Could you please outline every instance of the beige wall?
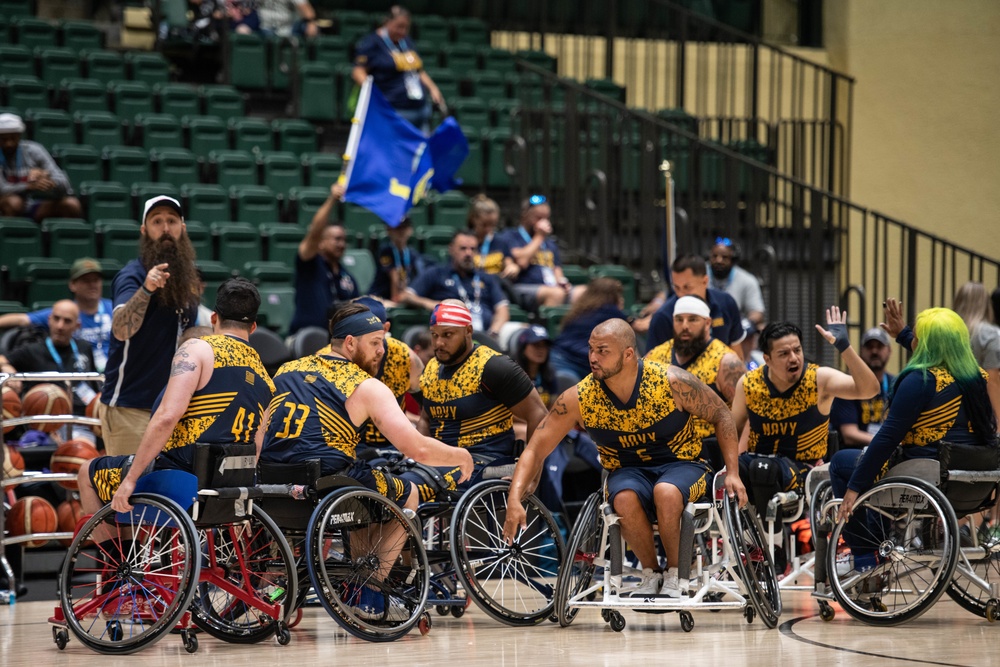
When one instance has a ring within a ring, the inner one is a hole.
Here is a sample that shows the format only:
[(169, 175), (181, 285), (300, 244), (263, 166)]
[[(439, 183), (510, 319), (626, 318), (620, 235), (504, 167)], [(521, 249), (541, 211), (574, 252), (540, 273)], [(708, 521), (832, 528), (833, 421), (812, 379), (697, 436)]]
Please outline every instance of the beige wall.
[(856, 202), (994, 258), (1000, 258), (1000, 131), (997, 118), (1000, 104), (1000, 3), (995, 0), (837, 0), (826, 3), (826, 41), (830, 65), (855, 77), (854, 120), (851, 198)]

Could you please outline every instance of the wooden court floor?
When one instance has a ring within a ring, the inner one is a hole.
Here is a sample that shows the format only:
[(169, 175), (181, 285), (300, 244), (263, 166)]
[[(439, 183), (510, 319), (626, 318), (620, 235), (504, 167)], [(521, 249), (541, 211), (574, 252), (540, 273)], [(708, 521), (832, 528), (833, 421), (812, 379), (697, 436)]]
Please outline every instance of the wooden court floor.
[(292, 643), (282, 648), (273, 639), (257, 645), (229, 645), (202, 634), (196, 654), (186, 654), (178, 636), (168, 635), (157, 644), (133, 656), (113, 657), (96, 655), (72, 639), (64, 652), (55, 648), (47, 621), (55, 602), (21, 602), (12, 607), (0, 607), (0, 666), (95, 665), (124, 665), (150, 667), (185, 665), (218, 665), (228, 667), (256, 665), (287, 665), (293, 667), (316, 665), (373, 666), (420, 665), (532, 667), (538, 665), (618, 666), (689, 665), (701, 667), (848, 665), (853, 666), (939, 665), (964, 666), (1000, 665), (1000, 623), (992, 625), (970, 614), (945, 597), (917, 621), (894, 628), (871, 628), (858, 623), (838, 609), (836, 619), (823, 623), (807, 591), (784, 592), (785, 610), (777, 629), (767, 630), (758, 620), (749, 626), (737, 612), (696, 612), (694, 631), (683, 633), (676, 614), (650, 615), (624, 611), (627, 625), (622, 633), (613, 632), (595, 609), (583, 609), (568, 629), (551, 623), (529, 628), (512, 628), (495, 622), (473, 606), (462, 619), (433, 615), (434, 627), (426, 637), (415, 632), (394, 643), (369, 643), (349, 636), (320, 608), (307, 608), (302, 623), (292, 631)]

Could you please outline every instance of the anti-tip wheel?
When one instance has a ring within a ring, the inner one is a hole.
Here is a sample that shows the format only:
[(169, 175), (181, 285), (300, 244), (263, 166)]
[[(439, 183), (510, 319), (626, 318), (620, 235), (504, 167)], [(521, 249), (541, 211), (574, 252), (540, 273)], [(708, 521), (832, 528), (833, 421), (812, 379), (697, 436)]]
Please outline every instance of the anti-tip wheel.
[(680, 617), (681, 627), (683, 631), (687, 633), (692, 631), (694, 627), (694, 617), (688, 612), (684, 611), (680, 613)]
[(754, 608), (748, 604), (744, 609), (744, 616), (748, 624), (752, 624), (756, 616), (756, 612)]
[(433, 623), (431, 615), (425, 611), (422, 615), (418, 623), (418, 629), (421, 635), (427, 635), (431, 631)]
[(991, 599), (987, 601), (985, 608), (985, 617), (988, 622), (992, 623), (997, 621), (1000, 616), (1000, 602), (996, 599)]
[(819, 611), (820, 617), (824, 622), (828, 622), (833, 620), (835, 616), (835, 611), (829, 603), (823, 601), (819, 603)]
[(625, 618), (618, 612), (614, 611), (610, 613), (610, 618), (609, 622), (611, 627), (615, 632), (619, 632), (623, 631), (626, 625)]

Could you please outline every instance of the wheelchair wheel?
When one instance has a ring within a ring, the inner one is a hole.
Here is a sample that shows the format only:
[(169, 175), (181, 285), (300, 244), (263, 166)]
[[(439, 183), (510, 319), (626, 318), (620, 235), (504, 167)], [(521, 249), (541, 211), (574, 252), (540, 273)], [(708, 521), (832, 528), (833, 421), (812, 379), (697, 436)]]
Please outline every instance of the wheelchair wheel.
[(503, 536), (509, 481), (487, 480), (474, 486), (461, 498), (452, 516), (451, 533), (451, 552), (457, 575), (464, 588), (485, 613), (498, 621), (515, 626), (535, 625), (548, 619), (553, 613), (555, 586), (560, 564), (564, 556), (564, 544), (557, 524), (545, 506), (532, 495), (523, 500), (527, 515), (527, 527), (511, 546), (504, 543)]
[(427, 602), (429, 583), (429, 569), (421, 535), (399, 507), (377, 492), (352, 486), (328, 495), (317, 507), (310, 519), (306, 541), (307, 564), (312, 585), (326, 611), (352, 635), (370, 641), (390, 641), (401, 637), (418, 624)]
[[(900, 477), (883, 480), (856, 500), (852, 525), (861, 540), (865, 540), (875, 550), (878, 563), (874, 568), (860, 572), (842, 563), (838, 573), (835, 549), (828, 556), (828, 571), (834, 595), (843, 609), (856, 619), (872, 625), (887, 626), (896, 625), (919, 617), (943, 594), (950, 582), (958, 560), (957, 521), (949, 502), (938, 489), (920, 480)], [(833, 529), (831, 544), (837, 544), (846, 525), (841, 521)]]
[[(276, 524), (260, 509), (254, 508), (253, 514), (244, 521), (200, 529), (200, 534), (204, 568), (191, 607), (193, 623), (212, 636), (231, 643), (256, 643), (275, 635), (294, 611), (297, 598), (297, 582), (296, 565), (291, 549)], [(281, 604), (281, 617), (268, 615), (260, 606)], [(235, 593), (233, 587), (241, 592)]]
[(815, 486), (809, 501), (809, 518), (812, 544), (814, 551), (817, 547), (817, 542), (818, 536), (824, 533), (823, 525), (827, 525), (826, 531), (832, 524), (832, 519), (823, 515), (823, 507), (833, 496), (832, 482), (829, 480), (824, 480)]
[(725, 524), (733, 551), (736, 568), (750, 602), (757, 615), (768, 628), (775, 628), (783, 608), (775, 572), (763, 531), (756, 513), (749, 503), (741, 509), (738, 504), (726, 495), (724, 501)]
[(580, 608), (570, 608), (568, 601), (589, 587), (594, 578), (596, 569), (595, 560), (603, 555), (598, 553), (601, 547), (603, 524), (599, 509), (601, 498), (600, 492), (595, 492), (588, 498), (580, 512), (570, 534), (566, 550), (565, 561), (559, 571), (555, 595), (555, 609), (560, 626), (567, 627), (574, 619)]
[(68, 550), (59, 579), (60, 603), (68, 628), (81, 643), (99, 653), (115, 655), (129, 654), (154, 644), (173, 629), (190, 604), (200, 569), (201, 559), (196, 530), (189, 516), (171, 500), (153, 494), (135, 494), (131, 500), (135, 509), (120, 522), (109, 505), (102, 508), (81, 528)]

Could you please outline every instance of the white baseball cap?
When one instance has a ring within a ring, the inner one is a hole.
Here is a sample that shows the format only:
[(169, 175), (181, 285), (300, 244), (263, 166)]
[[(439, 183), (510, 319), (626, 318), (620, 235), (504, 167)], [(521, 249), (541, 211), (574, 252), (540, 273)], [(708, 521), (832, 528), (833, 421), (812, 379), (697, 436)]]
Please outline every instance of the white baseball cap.
[(18, 115), (11, 113), (2, 113), (0, 116), (0, 134), (24, 133), (25, 129), (25, 125), (23, 121)]
[(173, 209), (183, 220), (183, 213), (181, 205), (176, 199), (165, 195), (160, 195), (147, 200), (144, 206), (142, 220), (144, 223), (150, 211), (154, 208), (164, 206)]

